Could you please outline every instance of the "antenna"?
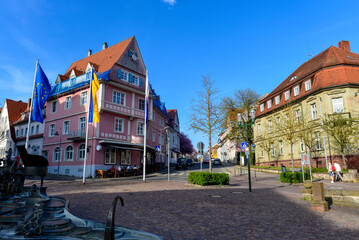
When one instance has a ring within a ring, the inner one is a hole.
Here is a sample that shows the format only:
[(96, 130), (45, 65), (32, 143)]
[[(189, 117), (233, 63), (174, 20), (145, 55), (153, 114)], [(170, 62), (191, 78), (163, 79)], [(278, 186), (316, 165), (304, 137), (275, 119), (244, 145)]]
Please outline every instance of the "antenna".
[(313, 55), (314, 54), (310, 54), (309, 51), (309, 47), (307, 47), (308, 61)]

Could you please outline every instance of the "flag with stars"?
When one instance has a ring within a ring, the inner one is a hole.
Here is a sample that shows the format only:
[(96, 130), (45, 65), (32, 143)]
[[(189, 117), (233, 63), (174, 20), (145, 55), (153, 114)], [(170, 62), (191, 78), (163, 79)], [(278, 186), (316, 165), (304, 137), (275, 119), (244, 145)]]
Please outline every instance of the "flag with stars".
[(44, 119), (43, 117), (42, 110), (46, 102), (51, 90), (51, 86), (49, 82), (39, 63), (36, 76), (33, 99), (33, 107), (31, 117), (32, 115), (32, 121), (43, 123)]

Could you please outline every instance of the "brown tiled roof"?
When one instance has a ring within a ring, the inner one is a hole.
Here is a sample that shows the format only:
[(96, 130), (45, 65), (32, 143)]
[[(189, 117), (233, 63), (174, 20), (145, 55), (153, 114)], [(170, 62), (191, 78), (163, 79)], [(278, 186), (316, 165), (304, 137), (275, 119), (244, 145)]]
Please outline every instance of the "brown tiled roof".
[[(322, 52), (311, 59), (304, 63), (289, 76), (269, 94), (261, 100), (256, 112), (256, 117), (271, 111), (287, 103), (312, 93), (323, 88), (339, 85), (352, 83), (359, 84), (359, 55), (350, 51), (349, 42), (343, 41), (339, 43), (340, 47), (342, 42), (346, 43), (348, 45), (340, 48), (332, 46)], [(312, 78), (311, 84), (311, 88), (309, 91), (305, 91), (304, 82)], [(299, 95), (295, 97), (292, 88), (298, 85), (300, 85)], [(290, 99), (285, 102), (284, 93), (290, 89)], [(278, 105), (275, 105), (274, 98), (279, 95), (280, 97), (280, 101)], [(272, 106), (269, 110), (267, 107), (267, 101), (272, 99)], [(265, 104), (264, 111), (260, 113), (260, 106), (263, 102)], [(297, 77), (293, 79), (296, 75)]]
[(123, 53), (131, 42), (135, 37), (133, 36), (123, 41), (89, 56), (73, 63), (71, 65), (68, 69), (64, 75), (64, 76), (69, 77), (73, 68), (76, 71), (84, 73), (89, 62), (93, 64), (96, 72), (103, 72), (108, 70), (112, 68), (112, 67), (118, 60)]
[(21, 101), (15, 101), (8, 99), (4, 100), (6, 101), (8, 112), (8, 114), (10, 125), (17, 121), (21, 115), (21, 113), (25, 111), (27, 109), (28, 105), (28, 103), (25, 103)]

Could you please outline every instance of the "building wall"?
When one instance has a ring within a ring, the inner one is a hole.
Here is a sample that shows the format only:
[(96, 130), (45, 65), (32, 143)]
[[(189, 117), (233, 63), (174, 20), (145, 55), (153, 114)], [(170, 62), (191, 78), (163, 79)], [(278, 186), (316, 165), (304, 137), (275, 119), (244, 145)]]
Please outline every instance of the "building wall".
[(14, 155), (14, 145), (15, 145), (11, 137), (10, 130), (9, 120), (7, 107), (6, 100), (5, 103), (0, 114), (0, 158), (4, 158), (6, 155), (6, 151), (8, 151), (11, 147)]
[[(275, 127), (276, 118), (283, 114), (283, 110), (275, 111), (265, 116), (256, 119), (254, 128), (254, 135), (257, 146), (255, 150), (256, 154), (256, 162), (260, 165), (278, 165), (282, 164), (290, 165), (291, 154), (290, 149), (290, 144), (284, 140), (284, 138), (276, 135)], [(333, 87), (333, 88), (321, 91), (303, 98), (300, 102), (292, 105), (293, 111), (300, 110), (302, 118), (305, 118), (305, 122), (314, 121), (320, 124), (320, 117), (334, 112), (333, 107), (332, 99), (337, 98), (342, 98), (343, 100), (344, 113), (349, 113), (358, 116), (357, 107), (359, 103), (359, 98), (358, 94), (359, 88), (355, 87)], [(320, 127), (313, 129), (314, 134), (318, 133), (318, 149), (316, 146), (312, 154), (312, 165), (315, 167), (326, 167), (323, 132), (322, 128)], [(299, 139), (293, 144), (293, 156), (296, 166), (300, 166), (301, 153), (309, 153), (309, 149), (305, 146), (303, 152), (301, 146), (301, 140)], [(260, 137), (269, 139), (274, 145), (275, 150), (273, 155), (270, 151), (271, 164), (268, 160), (267, 152), (263, 149), (263, 157), (261, 151), (261, 142)], [(327, 155), (328, 161), (335, 159), (341, 162), (341, 158), (335, 158), (336, 153), (330, 146), (330, 141), (329, 136), (325, 135)], [(311, 109), (312, 104), (316, 104), (317, 118), (313, 120)], [(280, 153), (280, 140), (283, 144), (283, 154)], [(269, 121), (272, 121), (272, 132), (269, 132)], [(259, 135), (258, 126), (261, 125), (261, 136)]]

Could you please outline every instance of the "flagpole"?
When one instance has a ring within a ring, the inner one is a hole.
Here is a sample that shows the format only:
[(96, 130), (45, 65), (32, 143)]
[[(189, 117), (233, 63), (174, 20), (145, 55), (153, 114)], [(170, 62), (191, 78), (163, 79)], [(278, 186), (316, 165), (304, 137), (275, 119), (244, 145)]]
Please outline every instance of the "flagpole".
[(145, 120), (144, 137), (144, 147), (143, 164), (143, 181), (146, 181), (146, 149), (147, 131), (147, 121), (149, 108), (148, 110), (149, 101), (148, 82), (148, 69), (146, 69), (146, 76), (145, 93)]
[(88, 111), (86, 123), (86, 132), (85, 149), (84, 163), (83, 170), (83, 184), (85, 184), (86, 166), (87, 157), (88, 139), (89, 122), (90, 110), (91, 99), (92, 91), (92, 87), (93, 69), (93, 65), (91, 68), (90, 86), (90, 90), (88, 96), (89, 94), (88, 103)]
[(28, 145), (30, 129), (31, 120), (33, 104), (34, 92), (36, 79), (37, 73), (38, 68), (39, 60), (37, 59), (36, 63), (34, 79), (32, 95), (31, 100), (29, 114), (28, 124), (28, 128), (26, 129), (28, 129), (26, 138), (25, 145), (26, 151), (28, 147)]

